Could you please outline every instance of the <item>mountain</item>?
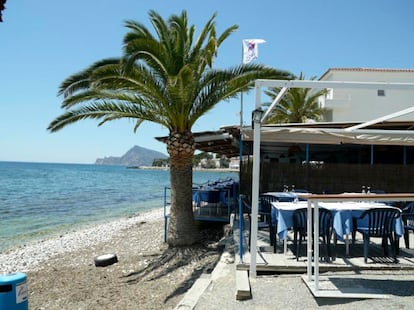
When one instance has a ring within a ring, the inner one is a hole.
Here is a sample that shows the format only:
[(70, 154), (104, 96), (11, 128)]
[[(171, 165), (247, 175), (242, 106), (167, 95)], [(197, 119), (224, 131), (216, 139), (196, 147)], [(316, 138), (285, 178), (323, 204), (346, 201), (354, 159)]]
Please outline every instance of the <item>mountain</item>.
[(108, 156), (110, 157), (98, 158), (94, 164), (101, 165), (110, 165), (131, 166), (152, 166), (153, 160), (156, 159), (167, 158), (166, 154), (138, 146), (134, 146), (121, 157)]

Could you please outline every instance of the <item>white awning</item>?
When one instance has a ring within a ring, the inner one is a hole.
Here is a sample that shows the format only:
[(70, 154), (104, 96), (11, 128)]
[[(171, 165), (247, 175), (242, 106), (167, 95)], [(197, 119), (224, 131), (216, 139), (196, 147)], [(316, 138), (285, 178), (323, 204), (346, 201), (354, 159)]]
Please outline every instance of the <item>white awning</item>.
[[(360, 129), (352, 131), (347, 131), (346, 129), (328, 128), (324, 128), (284, 127), (280, 127), (262, 126), (260, 133), (260, 138), (262, 142), (298, 143), (311, 144), (357, 144), (380, 145), (414, 145), (414, 131), (406, 130), (389, 130), (367, 129)], [(253, 141), (253, 129), (243, 129), (243, 141)]]

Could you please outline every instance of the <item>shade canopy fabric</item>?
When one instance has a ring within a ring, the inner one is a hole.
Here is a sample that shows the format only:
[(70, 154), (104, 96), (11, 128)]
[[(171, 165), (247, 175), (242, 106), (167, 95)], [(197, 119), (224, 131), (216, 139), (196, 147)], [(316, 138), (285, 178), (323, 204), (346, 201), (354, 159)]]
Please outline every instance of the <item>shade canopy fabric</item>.
[[(260, 133), (260, 138), (262, 142), (286, 143), (333, 144), (356, 144), (379, 145), (414, 145), (414, 131), (408, 130), (388, 130), (366, 129), (360, 129), (352, 131), (347, 131), (346, 129), (330, 128), (316, 128), (277, 126), (262, 126)], [(253, 141), (253, 129), (245, 129), (243, 132), (243, 141)]]

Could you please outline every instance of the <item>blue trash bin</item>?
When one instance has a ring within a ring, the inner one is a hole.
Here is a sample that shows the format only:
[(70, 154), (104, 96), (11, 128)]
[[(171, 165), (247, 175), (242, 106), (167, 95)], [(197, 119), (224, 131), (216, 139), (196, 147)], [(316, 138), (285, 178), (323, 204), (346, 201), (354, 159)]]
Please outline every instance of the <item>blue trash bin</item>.
[(0, 275), (0, 309), (9, 310), (28, 310), (28, 294), (27, 277), (25, 273), (14, 273), (8, 274)]

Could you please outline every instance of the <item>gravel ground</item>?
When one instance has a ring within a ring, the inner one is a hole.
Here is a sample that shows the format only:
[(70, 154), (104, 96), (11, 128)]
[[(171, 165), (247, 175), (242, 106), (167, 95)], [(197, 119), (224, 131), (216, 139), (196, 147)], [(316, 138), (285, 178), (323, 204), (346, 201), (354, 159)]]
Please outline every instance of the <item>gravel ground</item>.
[[(173, 309), (197, 278), (203, 273), (211, 271), (220, 257), (222, 247), (218, 243), (220, 233), (217, 229), (205, 232), (204, 244), (189, 247), (169, 249), (163, 241), (164, 231), (164, 223), (161, 209), (144, 215), (112, 222), (69, 233), (0, 254), (0, 274), (18, 271), (27, 273), (29, 294), (28, 302), (31, 309)], [(119, 261), (111, 266), (95, 268), (94, 257), (107, 253), (115, 253)]]

